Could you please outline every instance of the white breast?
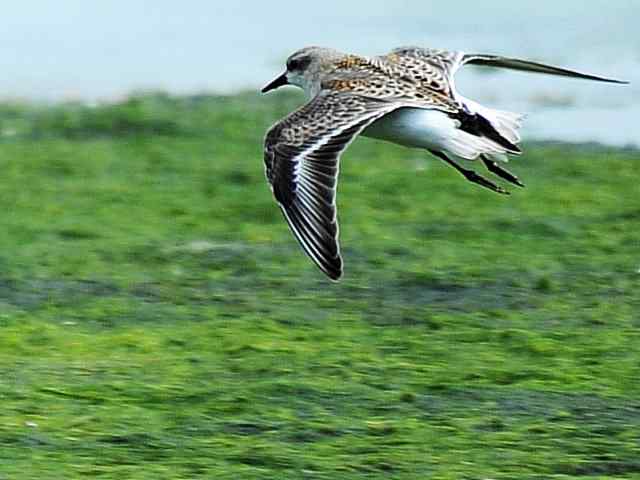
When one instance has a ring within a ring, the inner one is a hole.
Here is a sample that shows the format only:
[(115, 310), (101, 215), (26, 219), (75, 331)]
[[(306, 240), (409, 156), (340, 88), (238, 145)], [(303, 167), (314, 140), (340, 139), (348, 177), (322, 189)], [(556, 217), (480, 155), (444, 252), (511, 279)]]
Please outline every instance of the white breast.
[[(498, 160), (505, 160), (506, 149), (489, 138), (475, 135), (459, 129), (460, 123), (441, 111), (408, 107), (404, 107), (392, 112), (378, 120), (364, 130), (363, 135), (396, 143), (404, 146), (441, 151), (469, 160), (474, 159), (483, 154)], [(519, 138), (517, 130), (520, 125), (520, 116), (516, 114), (489, 109), (474, 103), (475, 107), (482, 108), (481, 112), (503, 136), (511, 141), (517, 142)]]
[(409, 147), (441, 150), (445, 148), (457, 134), (458, 122), (450, 118), (447, 114), (437, 110), (433, 110), (405, 107), (390, 113), (375, 122), (364, 130), (362, 135), (388, 141)]

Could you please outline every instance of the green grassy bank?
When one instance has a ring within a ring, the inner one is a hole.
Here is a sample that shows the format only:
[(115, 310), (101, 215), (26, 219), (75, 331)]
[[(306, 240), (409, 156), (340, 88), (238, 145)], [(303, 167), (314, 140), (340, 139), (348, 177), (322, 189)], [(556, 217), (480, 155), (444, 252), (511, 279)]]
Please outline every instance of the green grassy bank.
[(0, 480), (65, 478), (144, 479), (210, 478), (215, 479), (511, 479), (640, 478), (640, 221), (639, 152), (591, 146), (525, 145), (526, 153), (509, 166), (528, 186), (505, 198), (466, 182), (454, 170), (423, 153), (365, 139), (357, 140), (343, 157), (338, 200), (346, 275), (340, 284), (330, 284), (298, 248), (271, 196), (263, 175), (262, 140), (265, 129), (301, 100), (286, 95), (174, 98), (158, 95), (139, 96), (113, 106), (38, 106), (3, 104), (0, 112)]

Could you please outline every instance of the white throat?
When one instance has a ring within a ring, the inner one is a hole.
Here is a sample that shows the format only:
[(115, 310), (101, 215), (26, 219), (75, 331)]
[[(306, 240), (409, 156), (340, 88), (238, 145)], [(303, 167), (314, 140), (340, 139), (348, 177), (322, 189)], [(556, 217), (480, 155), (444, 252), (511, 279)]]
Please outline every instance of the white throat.
[(316, 80), (316, 81), (304, 75), (296, 73), (288, 73), (287, 78), (288, 82), (293, 85), (300, 87), (304, 92), (306, 97), (310, 99), (314, 98), (318, 94), (320, 90), (320, 82)]

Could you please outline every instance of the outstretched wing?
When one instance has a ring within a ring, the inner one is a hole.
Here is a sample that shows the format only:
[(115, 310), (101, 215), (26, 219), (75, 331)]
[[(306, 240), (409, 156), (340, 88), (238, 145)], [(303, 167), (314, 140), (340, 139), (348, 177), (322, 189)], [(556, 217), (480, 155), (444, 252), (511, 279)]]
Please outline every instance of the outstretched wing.
[(464, 64), (478, 65), (516, 70), (606, 82), (623, 84), (627, 82), (579, 72), (563, 68), (525, 60), (486, 54), (466, 54), (461, 52), (415, 47), (401, 47), (380, 58), (399, 68), (399, 72), (419, 83), (427, 89), (435, 90), (451, 97), (455, 97), (453, 75)]
[(265, 139), (264, 158), (266, 174), (274, 195), (293, 233), (307, 254), (327, 276), (335, 281), (342, 276), (342, 262), (338, 239), (339, 230), (336, 211), (336, 189), (340, 154), (363, 129), (374, 121), (398, 107), (392, 103), (343, 92), (325, 90), (320, 93), (308, 103), (273, 126), (268, 132)]

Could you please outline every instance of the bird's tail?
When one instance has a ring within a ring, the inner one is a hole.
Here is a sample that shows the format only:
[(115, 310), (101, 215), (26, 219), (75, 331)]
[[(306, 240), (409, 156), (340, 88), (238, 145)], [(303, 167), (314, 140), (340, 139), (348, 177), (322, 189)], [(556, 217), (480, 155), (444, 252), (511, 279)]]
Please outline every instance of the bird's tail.
[(476, 132), (458, 131), (458, 140), (466, 146), (466, 151), (452, 152), (463, 158), (472, 159), (484, 154), (497, 161), (507, 161), (507, 153), (512, 154), (520, 153), (517, 145), (521, 139), (519, 132), (524, 116), (516, 113), (488, 108), (474, 101), (460, 96), (460, 99), (470, 113), (480, 117), (490, 124), (485, 127), (486, 132)]
[(487, 119), (498, 132), (502, 136), (510, 142), (517, 145), (521, 139), (519, 132), (522, 122), (525, 117), (524, 115), (512, 112), (494, 109), (486, 107), (472, 100), (465, 98), (461, 98), (464, 104), (470, 111), (478, 114)]

